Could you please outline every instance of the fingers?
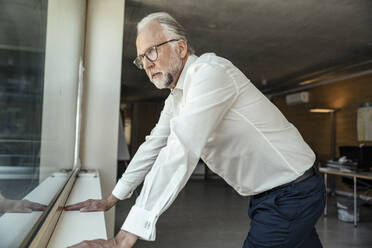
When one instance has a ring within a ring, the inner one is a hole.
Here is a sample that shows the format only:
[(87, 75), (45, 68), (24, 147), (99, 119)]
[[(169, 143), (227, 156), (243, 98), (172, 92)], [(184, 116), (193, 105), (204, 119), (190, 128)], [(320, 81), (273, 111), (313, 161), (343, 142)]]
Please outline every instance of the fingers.
[(83, 208), (88, 206), (90, 200), (86, 200), (86, 201), (81, 202), (69, 205), (64, 207), (64, 210), (68, 211), (77, 210), (81, 210)]
[(39, 211), (43, 211), (47, 209), (47, 206), (42, 204), (34, 203), (32, 203), (30, 207), (32, 210)]
[(69, 248), (79, 248), (88, 247), (87, 241), (83, 241), (79, 243), (68, 247)]
[(87, 247), (86, 241), (83, 241), (79, 243), (68, 247), (69, 248), (80, 248)]
[(87, 207), (82, 208), (81, 207), (80, 212), (90, 212), (95, 211), (95, 209), (91, 207), (87, 206)]
[(74, 204), (66, 206), (65, 207), (64, 209), (67, 211), (76, 210), (80, 210), (80, 212), (102, 211), (105, 211), (105, 205), (103, 200), (96, 200), (90, 199), (83, 202), (81, 202)]
[(81, 207), (80, 212), (84, 212), (101, 211), (105, 211), (106, 209), (106, 205), (104, 200), (92, 200), (88, 202), (90, 203), (88, 204), (86, 204), (82, 209)]
[(95, 239), (97, 240), (92, 240), (90, 241), (86, 240), (74, 245), (68, 247), (71, 248), (91, 248), (102, 247), (106, 244), (111, 242), (101, 239)]
[(96, 202), (95, 202), (91, 203), (91, 204), (80, 209), (80, 212), (86, 212), (101, 211), (103, 210), (101, 206)]

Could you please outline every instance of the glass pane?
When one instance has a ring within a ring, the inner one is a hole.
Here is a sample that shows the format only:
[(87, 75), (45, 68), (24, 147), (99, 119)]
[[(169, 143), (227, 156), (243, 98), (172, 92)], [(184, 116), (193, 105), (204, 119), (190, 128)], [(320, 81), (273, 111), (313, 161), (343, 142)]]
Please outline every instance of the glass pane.
[(0, 186), (1, 212), (18, 211), (30, 211), (24, 205), (16, 209), (16, 202), (9, 202), (8, 199), (17, 200), (22, 199), (39, 184), (39, 173), (41, 138), (41, 123), (42, 113), (45, 45), (46, 13), (46, 1), (16, 1), (1, 1), (0, 15), (1, 19), (0, 24), (0, 136)]
[(32, 228), (54, 196), (61, 190), (69, 175), (74, 163), (75, 130), (77, 93), (79, 78), (79, 64), (82, 56), (85, 24), (85, 0), (0, 0), (0, 247), (17, 247)]

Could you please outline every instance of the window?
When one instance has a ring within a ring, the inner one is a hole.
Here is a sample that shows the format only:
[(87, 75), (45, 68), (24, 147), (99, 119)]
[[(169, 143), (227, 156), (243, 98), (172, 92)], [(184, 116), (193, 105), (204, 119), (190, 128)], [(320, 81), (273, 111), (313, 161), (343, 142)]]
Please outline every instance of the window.
[[(67, 181), (70, 172), (74, 165), (79, 67), (83, 52), (83, 47), (85, 24), (85, 0), (0, 0), (0, 186), (0, 238), (2, 245), (14, 247), (19, 245), (34, 225), (44, 213), (45, 206), (49, 205)], [(18, 219), (13, 223), (14, 218)]]

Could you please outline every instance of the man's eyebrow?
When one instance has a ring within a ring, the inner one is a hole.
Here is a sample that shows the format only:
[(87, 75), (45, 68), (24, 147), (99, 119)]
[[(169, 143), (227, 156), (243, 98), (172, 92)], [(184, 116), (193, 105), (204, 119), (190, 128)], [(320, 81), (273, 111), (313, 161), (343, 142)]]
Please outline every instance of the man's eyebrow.
[(156, 45), (151, 45), (153, 46), (148, 47), (143, 53), (138, 55), (139, 56), (144, 56), (147, 51), (155, 46)]

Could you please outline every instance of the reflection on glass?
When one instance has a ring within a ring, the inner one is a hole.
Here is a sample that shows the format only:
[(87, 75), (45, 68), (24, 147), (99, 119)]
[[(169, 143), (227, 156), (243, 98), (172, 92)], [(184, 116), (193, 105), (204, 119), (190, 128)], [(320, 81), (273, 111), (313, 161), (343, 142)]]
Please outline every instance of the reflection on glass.
[[(20, 239), (12, 227), (23, 223), (9, 223), (9, 219), (19, 216), (27, 223), (30, 219), (24, 219), (26, 213), (34, 214), (32, 221), (36, 220), (46, 208), (46, 202), (34, 201), (28, 196), (39, 186), (39, 177), (42, 115), (44, 76), (44, 68), (46, 28), (47, 0), (0, 0), (0, 132), (0, 239), (1, 246), (6, 244), (5, 240)], [(11, 213), (17, 214), (6, 218)]]
[(0, 212), (5, 213), (5, 212), (12, 213), (30, 213), (33, 211), (42, 211), (46, 210), (47, 205), (41, 204), (27, 200), (13, 200), (5, 198), (0, 192)]
[(8, 211), (15, 212), (23, 212), (31, 210), (42, 210), (41, 207), (30, 207), (34, 205), (24, 201), (16, 202), (21, 200), (39, 184), (38, 172), (40, 160), (41, 122), (42, 115), (44, 64), (46, 13), (46, 1), (38, 1), (2, 0), (0, 11), (1, 20), (0, 29), (0, 195), (1, 213)]

